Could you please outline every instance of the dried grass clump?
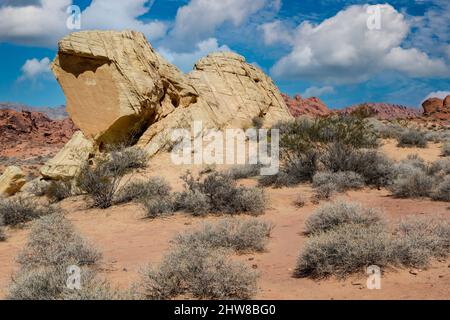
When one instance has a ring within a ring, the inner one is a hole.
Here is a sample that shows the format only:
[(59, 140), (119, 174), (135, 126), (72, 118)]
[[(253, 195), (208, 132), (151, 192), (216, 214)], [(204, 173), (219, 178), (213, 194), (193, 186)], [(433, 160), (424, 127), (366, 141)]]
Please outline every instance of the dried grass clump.
[(16, 197), (17, 198), (0, 199), (0, 218), (3, 222), (4, 225), (17, 226), (22, 224), (52, 213), (56, 210), (51, 206), (47, 206), (45, 207), (40, 205), (35, 201), (30, 198)]

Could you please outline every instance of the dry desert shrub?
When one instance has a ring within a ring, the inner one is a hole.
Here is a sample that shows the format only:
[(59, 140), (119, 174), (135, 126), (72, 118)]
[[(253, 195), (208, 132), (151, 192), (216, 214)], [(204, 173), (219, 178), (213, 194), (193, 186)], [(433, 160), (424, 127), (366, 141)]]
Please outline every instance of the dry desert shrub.
[(72, 181), (67, 180), (63, 180), (61, 181), (51, 181), (48, 185), (44, 193), (46, 195), (50, 202), (59, 202), (63, 200), (72, 196), (73, 194), (72, 185)]
[(433, 200), (450, 202), (450, 175), (446, 175), (442, 180), (442, 181), (435, 186), (431, 193), (431, 197)]
[(317, 210), (306, 222), (306, 231), (310, 236), (299, 257), (294, 275), (298, 277), (306, 277), (321, 278), (333, 275), (344, 277), (352, 273), (363, 272), (365, 268), (371, 265), (383, 266), (416, 267), (427, 267), (433, 258), (447, 258), (450, 253), (450, 219), (443, 217), (425, 217), (413, 216), (401, 222), (394, 233), (390, 230), (380, 215), (372, 209), (363, 209), (359, 204), (341, 202), (333, 204), (327, 204)]
[(6, 236), (3, 226), (0, 225), (0, 242), (3, 241), (7, 240), (6, 239)]
[(124, 203), (134, 201), (142, 201), (146, 199), (158, 198), (163, 197), (170, 197), (171, 188), (169, 184), (165, 179), (158, 177), (152, 177), (147, 180), (143, 180), (133, 181), (127, 184), (122, 188), (120, 189), (114, 202), (117, 203)]
[(408, 198), (425, 197), (429, 196), (431, 191), (433, 187), (434, 179), (425, 172), (416, 168), (406, 173), (399, 174), (388, 188), (392, 193), (395, 197), (404, 198)]
[(94, 264), (101, 258), (101, 254), (76, 233), (71, 223), (61, 213), (55, 213), (36, 220), (32, 227), (26, 246), (16, 259), (23, 268), (33, 268), (39, 266), (57, 266), (65, 264), (69, 261), (73, 264), (80, 266)]
[[(61, 214), (57, 213), (43, 217), (35, 222), (31, 230), (27, 244), (17, 259), (20, 268), (13, 278), (8, 293), (8, 299), (15, 300), (79, 300), (83, 299), (94, 300), (119, 299), (122, 295), (116, 290), (111, 288), (106, 281), (98, 279), (94, 266), (100, 258), (101, 254), (76, 233), (70, 222)], [(81, 267), (81, 290), (72, 290), (68, 288), (66, 282), (68, 278), (67, 267), (73, 265)]]
[(146, 211), (144, 217), (152, 219), (156, 218), (160, 216), (164, 216), (171, 215), (175, 210), (175, 206), (173, 198), (167, 196), (159, 198), (154, 198), (142, 199), (142, 203)]
[(16, 197), (17, 198), (0, 199), (0, 216), (3, 221), (4, 225), (16, 226), (30, 221), (37, 218), (50, 214), (54, 212), (54, 208), (51, 206), (44, 206), (46, 207), (40, 205), (30, 198)]
[(377, 224), (369, 226), (365, 226), (360, 224), (341, 224), (325, 232), (316, 233), (309, 238), (298, 260), (294, 275), (298, 277), (304, 277), (321, 278), (332, 275), (343, 277), (351, 273), (359, 272), (363, 271), (363, 268), (372, 265), (376, 265), (382, 267), (388, 264), (392, 256), (391, 249), (391, 236), (381, 225)]
[(378, 210), (367, 208), (356, 202), (348, 202), (341, 200), (334, 202), (325, 204), (317, 209), (306, 221), (306, 228), (305, 233), (310, 234), (315, 234), (330, 230), (344, 224), (355, 224), (367, 226), (378, 224), (384, 224), (384, 220), (381, 214)]
[(296, 207), (301, 208), (305, 206), (306, 204), (306, 200), (303, 195), (299, 195), (295, 198), (294, 202), (293, 202)]
[(409, 128), (411, 129), (405, 129), (397, 138), (399, 147), (413, 147), (426, 148), (427, 146), (427, 139), (424, 133), (416, 129)]
[(260, 165), (254, 165), (249, 164), (245, 165), (237, 165), (230, 168), (227, 173), (235, 180), (248, 178), (258, 176), (260, 173)]
[(175, 246), (164, 258), (161, 264), (156, 267), (148, 267), (141, 271), (140, 281), (134, 285), (135, 298), (156, 300), (165, 299), (171, 299), (188, 295), (200, 299), (249, 299), (255, 294), (257, 273), (242, 263), (233, 261), (225, 250), (215, 250), (205, 247), (187, 244)]
[(316, 173), (313, 178), (313, 187), (318, 188), (324, 185), (329, 184), (334, 185), (334, 191), (339, 192), (343, 192), (349, 190), (355, 189), (359, 189), (363, 188), (365, 184), (362, 176), (356, 173), (351, 171), (339, 172), (333, 172), (325, 171)]
[[(181, 177), (184, 182), (185, 190), (176, 196), (176, 208), (182, 210), (193, 213), (195, 215), (200, 215), (206, 212), (235, 214), (240, 213), (247, 213), (256, 215), (263, 213), (266, 206), (266, 197), (263, 189), (257, 188), (249, 188), (237, 186), (236, 182), (230, 175), (214, 171), (204, 177), (200, 177), (194, 178), (189, 171)], [(192, 211), (203, 205), (199, 212)]]
[(430, 217), (418, 216), (413, 216), (405, 219), (399, 224), (397, 237), (394, 242), (394, 253), (398, 263), (402, 265), (421, 268), (428, 266), (432, 258), (448, 258), (450, 251), (450, 220), (443, 217), (434, 216)]
[(450, 141), (447, 141), (443, 143), (442, 150), (442, 156), (449, 157), (450, 155)]
[(175, 242), (180, 245), (187, 245), (204, 247), (232, 249), (239, 252), (247, 252), (264, 251), (269, 237), (274, 225), (270, 223), (253, 218), (245, 220), (235, 219), (225, 219), (213, 224), (208, 223), (204, 225), (199, 229), (194, 231), (181, 234), (176, 237)]
[(112, 172), (116, 172), (120, 174), (124, 174), (134, 169), (138, 169), (147, 167), (148, 160), (149, 158), (147, 152), (140, 148), (136, 146), (126, 147), (120, 146), (117, 147), (109, 153), (109, 158), (108, 163)]

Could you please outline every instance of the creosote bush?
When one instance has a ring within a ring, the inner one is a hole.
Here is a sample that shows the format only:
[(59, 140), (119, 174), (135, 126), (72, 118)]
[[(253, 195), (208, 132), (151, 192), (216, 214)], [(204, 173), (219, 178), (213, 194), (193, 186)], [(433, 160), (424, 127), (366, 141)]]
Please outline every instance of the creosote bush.
[[(260, 214), (264, 211), (266, 204), (266, 198), (263, 189), (257, 188), (249, 188), (238, 186), (235, 180), (228, 173), (221, 173), (214, 171), (204, 177), (199, 176), (195, 179), (189, 171), (185, 175), (181, 177), (184, 182), (185, 190), (176, 196), (176, 208), (182, 210), (198, 215), (202, 214), (208, 211), (214, 213), (228, 213), (232, 214), (241, 213)], [(193, 210), (203, 205), (205, 206), (204, 210), (200, 210), (200, 212), (194, 212)]]
[(269, 237), (274, 225), (270, 223), (253, 218), (245, 220), (235, 219), (225, 219), (213, 224), (209, 223), (204, 224), (200, 229), (178, 235), (175, 239), (175, 243), (179, 245), (207, 247), (216, 248), (225, 248), (232, 249), (239, 252), (247, 252), (264, 251)]
[(344, 277), (352, 273), (365, 272), (365, 268), (371, 265), (383, 266), (415, 267), (422, 268), (428, 266), (432, 259), (447, 258), (450, 253), (450, 219), (443, 217), (421, 217), (413, 216), (400, 223), (395, 232), (391, 231), (379, 214), (371, 209), (365, 209), (358, 204), (341, 202), (333, 204), (327, 204), (317, 210), (307, 221), (307, 232), (310, 236), (298, 259), (294, 275), (298, 277), (304, 277), (321, 278), (333, 275)]
[(356, 224), (368, 226), (378, 224), (384, 224), (381, 213), (379, 211), (372, 209), (363, 207), (361, 204), (353, 202), (348, 202), (341, 200), (334, 202), (325, 204), (316, 210), (306, 221), (306, 234), (314, 234), (327, 231), (343, 224)]
[(30, 221), (37, 218), (50, 214), (54, 212), (54, 208), (51, 206), (47, 206), (45, 207), (38, 204), (30, 198), (16, 197), (17, 198), (0, 199), (0, 217), (3, 221), (4, 225), (16, 226)]
[(427, 145), (427, 141), (426, 137), (424, 133), (416, 129), (405, 129), (397, 138), (399, 147), (414, 147), (425, 148)]
[(153, 300), (170, 299), (188, 295), (200, 299), (249, 299), (255, 294), (257, 273), (242, 263), (233, 261), (226, 250), (221, 250), (189, 244), (182, 244), (174, 247), (164, 258), (161, 264), (156, 267), (148, 267), (141, 271), (140, 281), (134, 285), (135, 296), (141, 299), (149, 299)]

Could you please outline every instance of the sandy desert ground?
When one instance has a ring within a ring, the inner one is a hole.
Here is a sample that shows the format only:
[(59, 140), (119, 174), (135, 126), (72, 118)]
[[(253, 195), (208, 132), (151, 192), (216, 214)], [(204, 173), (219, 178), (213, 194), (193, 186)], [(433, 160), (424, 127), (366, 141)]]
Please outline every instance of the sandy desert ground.
[[(436, 261), (426, 270), (396, 269), (384, 270), (381, 290), (370, 290), (366, 288), (366, 278), (363, 274), (352, 276), (343, 280), (332, 277), (324, 280), (299, 279), (292, 277), (293, 268), (306, 238), (302, 233), (305, 221), (321, 203), (315, 205), (309, 200), (303, 208), (297, 208), (292, 202), (301, 193), (307, 200), (314, 192), (309, 184), (303, 184), (294, 188), (266, 189), (269, 199), (269, 209), (259, 218), (271, 222), (275, 225), (266, 252), (242, 255), (235, 257), (260, 272), (256, 299), (450, 299), (450, 261)], [(207, 221), (217, 220), (221, 217), (211, 216), (200, 218), (181, 213), (166, 218), (142, 219), (143, 210), (139, 205), (131, 204), (119, 205), (106, 210), (94, 209), (86, 209), (85, 201), (80, 196), (64, 200), (60, 205), (82, 235), (91, 241), (102, 251), (104, 256), (101, 273), (115, 285), (121, 288), (127, 288), (137, 277), (139, 269), (149, 263), (158, 263), (170, 245), (170, 241), (177, 233), (194, 228)], [(450, 217), (450, 208), (448, 203), (423, 199), (394, 199), (387, 190), (365, 189), (358, 191), (352, 191), (335, 196), (362, 203), (367, 206), (381, 209), (390, 221), (394, 222), (404, 216), (418, 214), (425, 215), (442, 214)], [(29, 230), (29, 225), (21, 229), (7, 229), (8, 240), (0, 243), (0, 299), (5, 297), (7, 287), (16, 267), (15, 258), (26, 241)], [(174, 190), (182, 189), (179, 177), (186, 169), (199, 170), (199, 168), (172, 165), (168, 154), (160, 154), (152, 159), (147, 169), (137, 174), (144, 176), (162, 176), (170, 182)], [(394, 141), (387, 139), (381, 149), (390, 157), (397, 160), (406, 158), (408, 154), (416, 153), (429, 162), (439, 158), (441, 144), (430, 144), (427, 149), (397, 148)], [(255, 185), (257, 180), (245, 179), (238, 182), (244, 185)]]

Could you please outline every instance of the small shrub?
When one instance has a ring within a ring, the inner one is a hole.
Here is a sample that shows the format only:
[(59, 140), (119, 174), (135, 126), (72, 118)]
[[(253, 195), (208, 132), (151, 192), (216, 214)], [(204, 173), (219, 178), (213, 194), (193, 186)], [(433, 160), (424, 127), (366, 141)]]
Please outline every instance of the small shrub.
[(333, 203), (328, 203), (317, 209), (306, 221), (306, 234), (315, 234), (330, 230), (344, 224), (356, 224), (364, 226), (368, 226), (383, 223), (383, 220), (380, 213), (376, 210), (368, 208), (364, 208), (361, 204), (357, 203), (341, 201), (337, 201)]
[(152, 219), (158, 217), (158, 216), (169, 215), (173, 213), (175, 209), (174, 200), (170, 197), (160, 197), (162, 198), (150, 199), (144, 199), (142, 202), (144, 206), (146, 211), (145, 216), (146, 218), (150, 218)]
[(23, 268), (31, 268), (41, 266), (60, 266), (68, 263), (78, 265), (91, 265), (97, 262), (101, 256), (99, 252), (91, 247), (87, 242), (76, 233), (71, 223), (61, 214), (59, 213), (45, 216), (35, 222), (32, 226), (28, 241), (25, 247), (16, 259)]
[(108, 162), (107, 160), (107, 165), (113, 173), (122, 175), (131, 170), (134, 169), (144, 168), (147, 167), (148, 157), (147, 152), (140, 148), (135, 146), (130, 147), (120, 148), (110, 152)]
[(50, 183), (44, 180), (40, 179), (36, 179), (31, 182), (29, 188), (26, 190), (31, 194), (37, 196), (44, 196)]
[(134, 181), (127, 184), (119, 191), (115, 200), (115, 203), (123, 203), (130, 202), (134, 200), (141, 201), (146, 199), (150, 199), (164, 197), (168, 197), (170, 194), (171, 188), (169, 184), (165, 179), (158, 177), (152, 177), (146, 181)]
[(450, 141), (447, 141), (443, 143), (442, 150), (442, 156), (449, 157), (450, 155)]
[(409, 198), (424, 197), (429, 196), (432, 189), (434, 181), (432, 177), (428, 176), (425, 172), (418, 169), (413, 169), (407, 174), (400, 174), (392, 183), (389, 187), (389, 189), (395, 197), (404, 198)]
[(426, 137), (424, 133), (418, 130), (414, 129), (407, 129), (399, 135), (398, 140), (398, 146), (401, 147), (414, 147), (425, 148), (427, 145), (427, 141)]
[(7, 240), (6, 239), (6, 235), (3, 227), (0, 225), (0, 242), (3, 241)]
[(234, 166), (228, 170), (228, 174), (235, 180), (248, 178), (258, 176), (260, 173), (260, 166), (258, 165), (253, 165), (247, 164), (249, 165), (238, 165)]
[(170, 253), (165, 256), (161, 264), (156, 268), (148, 267), (141, 272), (141, 280), (134, 286), (134, 290), (139, 298), (148, 299), (170, 299), (188, 294), (196, 298), (203, 299), (248, 299), (252, 297), (256, 291), (256, 273), (242, 263), (232, 261), (228, 256), (226, 251), (220, 250), (213, 250), (200, 246), (180, 245), (172, 249)]
[[(185, 187), (185, 191), (177, 195), (177, 208), (183, 210), (193, 212), (197, 209), (201, 210), (194, 212), (199, 215), (207, 210), (214, 213), (244, 213), (259, 214), (263, 212), (265, 208), (266, 200), (263, 189), (253, 188), (238, 187), (235, 181), (230, 175), (214, 171), (207, 175), (202, 181), (200, 177), (194, 178), (189, 171), (182, 177)], [(208, 204), (206, 207), (206, 199)]]
[(437, 160), (430, 164), (431, 165), (427, 168), (428, 174), (437, 177), (445, 177), (445, 176), (450, 174), (450, 158), (443, 158), (445, 159), (441, 159)]
[(204, 247), (219, 248), (227, 248), (242, 252), (247, 252), (264, 251), (269, 236), (273, 228), (272, 224), (252, 218), (245, 220), (229, 219), (225, 219), (213, 224), (205, 224), (201, 229), (190, 232), (187, 232), (176, 237), (176, 243), (180, 245), (188, 245)]
[(184, 192), (176, 194), (175, 198), (176, 204), (176, 208), (191, 213), (195, 216), (202, 216), (206, 214), (211, 211), (209, 200), (207, 196), (198, 190), (189, 190)]
[(344, 277), (351, 273), (366, 271), (363, 269), (371, 265), (376, 265), (382, 267), (388, 264), (391, 258), (392, 254), (390, 234), (385, 231), (383, 227), (377, 224), (376, 225), (366, 226), (358, 224), (342, 224), (328, 231), (316, 234), (309, 238), (298, 260), (294, 275), (298, 277), (304, 277), (321, 278), (333, 275), (340, 277)]
[(264, 123), (264, 118), (259, 116), (256, 116), (252, 118), (252, 124), (254, 128), (259, 129), (263, 127)]
[(450, 175), (446, 175), (440, 183), (438, 183), (431, 193), (431, 197), (433, 200), (444, 201), (450, 202)]
[(430, 217), (414, 216), (403, 220), (400, 224), (398, 230), (398, 236), (394, 243), (394, 252), (396, 261), (404, 266), (422, 268), (428, 266), (432, 258), (446, 258), (449, 256), (450, 242), (450, 220), (440, 217)]
[(45, 194), (50, 201), (53, 202), (59, 202), (73, 195), (72, 188), (72, 183), (73, 182), (64, 180), (65, 181), (52, 181), (47, 187), (45, 191)]
[(319, 199), (320, 200), (327, 200), (331, 198), (338, 188), (334, 183), (326, 183), (328, 184), (323, 184), (315, 188), (315, 192), (314, 197), (318, 204)]
[(358, 174), (351, 171), (345, 172), (319, 172), (314, 175), (313, 180), (313, 187), (317, 188), (326, 184), (331, 184), (336, 187), (335, 192), (342, 192), (347, 190), (356, 189), (360, 189), (364, 187), (364, 181), (362, 177)]
[(28, 198), (17, 197), (19, 198), (12, 198), (8, 199), (0, 200), (0, 217), (3, 217), (3, 223), (6, 225), (16, 226), (30, 221), (37, 218), (50, 214), (54, 212), (54, 208), (50, 206), (44, 207), (39, 205), (34, 201)]
[(298, 195), (294, 201), (294, 205), (299, 208), (301, 208), (305, 206), (306, 205), (306, 201), (304, 197), (302, 195)]

